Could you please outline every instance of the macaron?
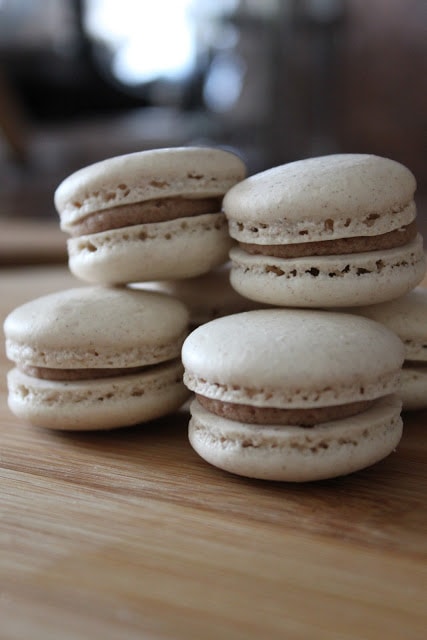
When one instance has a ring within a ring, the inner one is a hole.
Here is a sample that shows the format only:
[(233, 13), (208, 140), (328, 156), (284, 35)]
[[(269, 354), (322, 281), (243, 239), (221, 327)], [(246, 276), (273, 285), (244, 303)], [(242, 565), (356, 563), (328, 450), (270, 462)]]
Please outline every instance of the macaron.
[(229, 190), (223, 201), (223, 209), (228, 219), (230, 235), (239, 243), (229, 252), (232, 261), (231, 284), (238, 292), (249, 298), (279, 306), (324, 308), (373, 304), (390, 300), (405, 294), (422, 280), (426, 269), (423, 241), (416, 228), (416, 208), (414, 200), (416, 181), (411, 171), (401, 164), (390, 159), (364, 154), (337, 154), (296, 161), (250, 176)]
[(294, 482), (318, 480), (348, 474), (374, 464), (392, 452), (400, 441), (402, 430), (401, 401), (396, 392), (399, 386), (399, 376), (404, 357), (404, 348), (399, 338), (383, 325), (359, 316), (331, 311), (284, 309), (265, 309), (245, 312), (216, 319), (195, 329), (183, 343), (184, 384), (196, 394), (190, 408), (189, 439), (193, 448), (204, 460), (228, 472), (253, 478)]
[(182, 381), (183, 370), (180, 358), (181, 347), (188, 330), (188, 311), (180, 301), (160, 294), (130, 290), (88, 286), (70, 289), (47, 295), (28, 302), (12, 311), (4, 322), (7, 357), (16, 364), (8, 374), (8, 403), (12, 412), (21, 419), (35, 426), (63, 430), (97, 430), (128, 426), (158, 418), (176, 410), (185, 402), (189, 394)]
[(231, 262), (227, 263), (207, 273), (197, 277), (178, 280), (160, 281), (132, 285), (133, 287), (162, 292), (180, 299), (188, 308), (190, 315), (190, 329), (192, 330), (198, 326), (219, 317), (250, 310), (262, 308), (268, 306), (241, 296), (230, 284), (230, 272)]
[(405, 361), (402, 369), (400, 394), (402, 398), (404, 410), (418, 410), (427, 408), (427, 289), (418, 287), (402, 297), (385, 303), (352, 309), (350, 311), (372, 319), (383, 324), (396, 333), (401, 339), (405, 347)]
[(66, 178), (57, 188), (54, 195), (54, 202), (60, 217), (60, 228), (71, 236), (67, 242), (70, 271), (84, 281), (101, 284), (124, 284), (132, 282), (193, 277), (202, 274), (227, 261), (231, 244), (226, 219), (221, 210), (222, 199), (227, 190), (246, 175), (245, 163), (235, 154), (218, 148), (196, 147), (177, 147), (144, 151), (110, 158), (81, 169)]

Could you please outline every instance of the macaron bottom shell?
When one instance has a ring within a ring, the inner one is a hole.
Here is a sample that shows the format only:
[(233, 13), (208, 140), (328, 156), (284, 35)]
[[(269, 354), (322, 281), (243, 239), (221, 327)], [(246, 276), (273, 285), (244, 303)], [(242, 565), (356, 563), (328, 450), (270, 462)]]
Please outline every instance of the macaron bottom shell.
[(189, 439), (192, 447), (205, 461), (225, 471), (246, 477), (276, 481), (303, 482), (332, 478), (354, 472), (370, 466), (386, 457), (395, 449), (402, 436), (401, 401), (397, 395), (391, 395), (380, 399), (366, 411), (349, 418), (316, 425), (311, 428), (292, 426), (251, 425), (221, 418), (207, 411), (195, 399), (191, 405), (191, 417), (189, 425)]
[(318, 256), (289, 259), (249, 254), (236, 246), (230, 250), (232, 265), (230, 280), (235, 290), (242, 295), (259, 302), (282, 306), (306, 307), (357, 306), (379, 303), (404, 295), (423, 280), (426, 270), (426, 259), (424, 254), (422, 238), (419, 234), (412, 242), (394, 249), (342, 255)]
[(61, 382), (31, 377), (14, 368), (8, 374), (8, 406), (15, 415), (33, 426), (59, 430), (85, 431), (110, 429), (134, 425), (161, 417), (178, 410), (191, 395), (182, 382), (182, 366), (179, 360), (158, 365), (152, 370), (135, 374), (116, 377), (77, 381)]
[(88, 282), (103, 284), (127, 284), (132, 282), (182, 278), (186, 278), (200, 275), (228, 261), (228, 253), (233, 244), (228, 234), (226, 218), (223, 213), (212, 213), (189, 217), (185, 217), (158, 223), (141, 224), (73, 238), (67, 241), (70, 271), (77, 277)]
[(401, 378), (401, 389), (400, 393), (402, 398), (404, 411), (409, 411), (427, 409), (427, 363), (423, 366), (406, 366), (402, 369)]

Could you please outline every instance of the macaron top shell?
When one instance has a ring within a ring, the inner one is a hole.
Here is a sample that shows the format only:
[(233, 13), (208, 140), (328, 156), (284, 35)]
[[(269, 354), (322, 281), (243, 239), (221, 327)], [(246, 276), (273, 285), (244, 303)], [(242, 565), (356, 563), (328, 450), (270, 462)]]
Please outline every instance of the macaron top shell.
[(186, 338), (181, 352), (185, 369), (184, 382), (193, 391), (209, 398), (235, 403), (286, 408), (291, 407), (320, 407), (371, 399), (393, 393), (397, 388), (400, 369), (404, 358), (403, 344), (395, 334), (383, 326), (368, 319), (348, 314), (306, 310), (272, 309), (245, 312), (217, 319), (199, 327)]
[(383, 324), (396, 333), (404, 343), (406, 351), (406, 359), (411, 359), (419, 361), (427, 361), (427, 288), (417, 287), (403, 297), (384, 303), (359, 307), (348, 312), (359, 313), (364, 316)]
[(188, 331), (189, 314), (185, 306), (174, 298), (158, 293), (99, 287), (80, 287), (47, 295), (26, 303), (12, 311), (5, 320), (6, 352), (10, 360), (32, 366), (67, 369), (76, 368), (110, 368), (142, 366), (152, 364), (179, 357), (182, 343)]
[(229, 221), (231, 236), (241, 241), (263, 244), (296, 243), (347, 237), (378, 235), (410, 223), (416, 216), (414, 197), (416, 186), (415, 178), (411, 171), (398, 162), (377, 156), (362, 154), (336, 154), (302, 160), (275, 167), (249, 177), (232, 187), (224, 198), (223, 209)]
[(110, 158), (80, 169), (66, 178), (57, 188), (54, 195), (55, 206), (61, 217), (61, 227), (66, 231), (69, 225), (94, 212), (114, 207), (153, 199), (177, 196), (194, 197), (208, 197), (221, 196), (234, 184), (245, 177), (246, 168), (242, 160), (236, 154), (217, 148), (193, 147), (177, 147), (149, 150)]

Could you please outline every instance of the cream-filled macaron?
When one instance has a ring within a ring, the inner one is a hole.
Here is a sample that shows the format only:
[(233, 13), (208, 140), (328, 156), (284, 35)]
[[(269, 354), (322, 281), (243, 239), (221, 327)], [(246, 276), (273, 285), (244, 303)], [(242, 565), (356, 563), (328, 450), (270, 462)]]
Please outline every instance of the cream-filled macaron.
[(201, 457), (212, 464), (227, 471), (254, 478), (289, 481), (310, 481), (347, 474), (373, 464), (391, 453), (400, 440), (402, 429), (400, 398), (396, 395), (404, 353), (403, 344), (395, 334), (380, 324), (362, 317), (348, 314), (310, 310), (270, 309), (241, 313), (214, 320), (197, 328), (185, 340), (182, 351), (185, 384), (197, 395), (191, 406), (189, 434), (191, 444)]
[(404, 410), (427, 409), (427, 289), (418, 287), (401, 298), (385, 303), (355, 308), (349, 310), (382, 323), (397, 334), (401, 339), (405, 347), (405, 359), (401, 379), (401, 394)]
[(8, 403), (12, 412), (32, 425), (63, 430), (98, 430), (133, 425), (165, 415), (178, 409), (190, 395), (182, 382), (183, 371), (180, 356), (182, 343), (188, 331), (188, 311), (181, 302), (164, 295), (154, 293), (101, 287), (83, 287), (50, 294), (26, 303), (10, 313), (4, 324), (7, 357), (16, 364), (8, 375)]
[(223, 200), (223, 209), (228, 219), (231, 236), (238, 241), (239, 246), (231, 249), (232, 270), (231, 283), (238, 292), (252, 299), (280, 306), (311, 307), (333, 307), (379, 303), (404, 295), (421, 281), (426, 269), (422, 238), (417, 232), (414, 196), (416, 181), (411, 171), (398, 162), (377, 156), (361, 154), (337, 154), (292, 162), (249, 177), (230, 189)]
[(177, 147), (138, 152), (107, 159), (79, 170), (65, 179), (56, 189), (54, 199), (61, 222), (61, 228), (72, 236), (68, 241), (69, 266), (74, 275), (88, 282), (106, 284), (123, 284), (138, 281), (191, 277), (202, 274), (227, 261), (231, 244), (225, 216), (221, 211), (222, 198), (228, 189), (245, 176), (246, 169), (242, 160), (235, 154), (218, 148), (194, 147)]
[(241, 296), (230, 284), (230, 262), (227, 263), (203, 275), (192, 278), (137, 284), (133, 287), (162, 292), (178, 298), (186, 305), (190, 314), (190, 328), (193, 329), (200, 325), (219, 317), (245, 311), (263, 308), (268, 306)]

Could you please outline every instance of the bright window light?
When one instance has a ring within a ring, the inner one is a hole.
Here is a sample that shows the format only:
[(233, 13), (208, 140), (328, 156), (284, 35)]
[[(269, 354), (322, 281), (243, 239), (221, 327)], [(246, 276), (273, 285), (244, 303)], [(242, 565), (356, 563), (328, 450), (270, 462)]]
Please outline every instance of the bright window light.
[(137, 1), (131, 0), (86, 0), (85, 27), (89, 35), (107, 44), (113, 52), (112, 72), (122, 84), (136, 85), (150, 81), (160, 77), (176, 80), (186, 76), (193, 68), (196, 52), (193, 30), (189, 10), (193, 0), (142, 0)]

